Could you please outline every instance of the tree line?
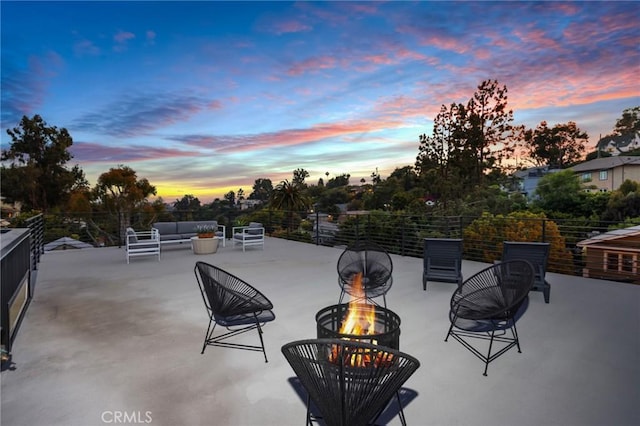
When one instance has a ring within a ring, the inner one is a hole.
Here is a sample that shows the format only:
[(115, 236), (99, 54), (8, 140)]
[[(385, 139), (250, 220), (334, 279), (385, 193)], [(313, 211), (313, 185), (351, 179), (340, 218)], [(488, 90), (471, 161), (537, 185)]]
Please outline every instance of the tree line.
[[(256, 179), (250, 193), (246, 197), (243, 187), (205, 205), (189, 193), (169, 204), (175, 212), (183, 211), (193, 215), (226, 221), (231, 217), (241, 216), (236, 205), (244, 200), (255, 200), (259, 203), (248, 212), (266, 208), (290, 212), (286, 222), (293, 228), (293, 212), (313, 209), (336, 214), (343, 208), (351, 210), (375, 210), (439, 215), (479, 215), (483, 212), (498, 214), (527, 210), (558, 216), (600, 217), (623, 221), (640, 216), (640, 193), (637, 182), (627, 182), (617, 191), (610, 193), (588, 194), (583, 191), (577, 177), (570, 172), (549, 174), (540, 181), (537, 199), (533, 203), (518, 193), (513, 171), (542, 164), (563, 170), (583, 160), (588, 135), (573, 122), (557, 124), (551, 127), (544, 120), (532, 130), (514, 123), (513, 111), (508, 108), (507, 88), (494, 80), (485, 80), (467, 102), (442, 105), (434, 120), (432, 133), (418, 135), (419, 147), (415, 164), (397, 168), (386, 178), (373, 170), (368, 181), (362, 178), (358, 184), (351, 184), (349, 173), (331, 177), (328, 172), (314, 184), (307, 182), (310, 173), (300, 168), (293, 171), (292, 177), (275, 185), (266, 176)], [(151, 183), (126, 165), (120, 165), (100, 175), (95, 186), (91, 189), (80, 166), (68, 167), (73, 139), (67, 130), (48, 125), (38, 114), (30, 118), (24, 116), (17, 127), (7, 130), (12, 144), (1, 153), (0, 186), (5, 202), (21, 202), (25, 211), (80, 213), (103, 212), (116, 216), (121, 227), (130, 225), (131, 214), (142, 213), (156, 219), (170, 215), (162, 198), (149, 201), (158, 192)], [(640, 135), (640, 106), (624, 110), (611, 135)], [(609, 154), (591, 152), (586, 158)]]

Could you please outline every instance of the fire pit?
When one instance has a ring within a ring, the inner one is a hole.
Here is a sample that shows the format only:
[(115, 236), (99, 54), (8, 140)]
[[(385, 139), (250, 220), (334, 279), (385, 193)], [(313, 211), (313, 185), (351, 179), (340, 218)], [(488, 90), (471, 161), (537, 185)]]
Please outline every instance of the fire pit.
[(362, 303), (353, 303), (349, 304), (339, 304), (325, 307), (316, 314), (317, 338), (337, 338), (365, 342), (398, 350), (400, 333), (400, 317), (391, 310), (378, 305)]

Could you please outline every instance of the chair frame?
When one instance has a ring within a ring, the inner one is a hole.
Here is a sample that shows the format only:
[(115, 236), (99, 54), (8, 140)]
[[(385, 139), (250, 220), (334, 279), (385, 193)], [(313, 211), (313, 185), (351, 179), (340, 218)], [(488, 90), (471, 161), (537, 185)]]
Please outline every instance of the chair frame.
[(427, 281), (445, 282), (456, 283), (459, 289), (463, 282), (462, 267), (463, 239), (441, 238), (424, 238), (423, 267), (423, 290), (427, 291)]
[[(195, 266), (194, 271), (208, 315), (209, 321), (201, 353), (203, 354), (207, 346), (215, 346), (263, 352), (265, 362), (268, 362), (263, 337), (263, 327), (266, 323), (274, 320), (273, 305), (267, 297), (255, 288), (239, 278), (213, 265), (200, 261)], [(232, 342), (227, 340), (255, 329), (258, 333), (260, 345), (251, 345)], [(229, 331), (214, 337), (213, 335), (217, 325), (225, 328)]]
[[(338, 303), (342, 305), (345, 295), (356, 296), (352, 291), (352, 275), (345, 274), (343, 260), (347, 256), (353, 256), (355, 252), (361, 257), (357, 262), (362, 268), (358, 272), (362, 273), (364, 297), (353, 300), (355, 302), (361, 299), (379, 305), (374, 299), (378, 297), (382, 296), (383, 300), (383, 305), (386, 309), (386, 295), (392, 286), (393, 282), (393, 263), (391, 258), (387, 251), (379, 245), (369, 242), (358, 242), (346, 248), (340, 256), (337, 263), (338, 281), (341, 288), (341, 292)], [(381, 253), (388, 259), (389, 265), (388, 273), (383, 283), (378, 282), (374, 287), (368, 286), (369, 279), (368, 260), (369, 252)]]
[[(532, 264), (526, 260), (518, 259), (495, 264), (478, 272), (463, 282), (461, 288), (456, 290), (451, 297), (449, 318), (451, 323), (445, 341), (451, 336), (486, 364), (483, 375), (487, 376), (488, 364), (515, 346), (521, 354), (520, 342), (516, 325), (516, 317), (521, 314), (520, 310), (533, 284), (535, 270)], [(489, 340), (489, 347), (486, 355), (471, 344), (469, 339)], [(491, 293), (491, 305), (481, 305), (477, 299), (487, 293)], [(502, 348), (492, 353), (494, 343), (503, 344)], [(522, 285), (516, 288), (513, 285), (514, 281), (522, 281)], [(496, 284), (490, 286), (484, 285), (490, 280)], [(511, 331), (511, 337), (507, 336), (507, 330)]]
[[(420, 366), (420, 362), (412, 356), (394, 349), (365, 342), (333, 338), (335, 339), (310, 339), (291, 342), (282, 346), (281, 351), (296, 374), (307, 393), (306, 404), (306, 424), (311, 425), (315, 421), (327, 419), (325, 423), (346, 426), (354, 424), (374, 424), (394, 397), (397, 399), (401, 424), (407, 426), (400, 395), (400, 388)], [(368, 355), (373, 359), (379, 359), (383, 365), (386, 360), (391, 364), (380, 367), (373, 362), (366, 366), (350, 366), (352, 360)], [(338, 398), (340, 403), (332, 404), (333, 400), (327, 400), (326, 394)], [(312, 403), (317, 407), (321, 415), (315, 415), (311, 410)], [(396, 375), (390, 381), (387, 371), (395, 371)], [(328, 353), (334, 354), (338, 360), (328, 360)], [(364, 391), (375, 389), (376, 395)], [(364, 411), (373, 408), (370, 413)], [(365, 385), (363, 390), (360, 385)]]
[(524, 259), (529, 261), (535, 268), (535, 279), (532, 291), (538, 291), (543, 292), (545, 303), (549, 304), (550, 298), (550, 285), (545, 279), (550, 249), (550, 243), (534, 242), (523, 242), (503, 241), (502, 261), (507, 261), (517, 259)]
[[(243, 252), (246, 252), (246, 247), (251, 246), (261, 246), (264, 250), (265, 232), (265, 227), (245, 226), (238, 226), (232, 228), (232, 238), (234, 246), (237, 245), (242, 245)], [(249, 231), (257, 231), (260, 233), (254, 234)]]
[(161, 249), (160, 236), (157, 230), (152, 228), (150, 231), (136, 231), (132, 228), (128, 227), (125, 234), (126, 242), (126, 256), (127, 264), (129, 264), (132, 257), (147, 256), (157, 256), (159, 262), (160, 261)]

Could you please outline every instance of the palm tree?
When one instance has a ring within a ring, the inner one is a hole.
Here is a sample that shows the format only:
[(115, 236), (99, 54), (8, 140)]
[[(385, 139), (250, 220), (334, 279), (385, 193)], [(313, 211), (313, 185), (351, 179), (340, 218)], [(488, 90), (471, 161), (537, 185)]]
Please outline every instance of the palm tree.
[(289, 220), (288, 223), (288, 229), (291, 231), (293, 227), (293, 215), (294, 211), (301, 211), (306, 210), (311, 206), (311, 201), (303, 191), (303, 187), (301, 185), (289, 182), (288, 180), (284, 180), (275, 187), (273, 191), (271, 204), (273, 208), (288, 211)]

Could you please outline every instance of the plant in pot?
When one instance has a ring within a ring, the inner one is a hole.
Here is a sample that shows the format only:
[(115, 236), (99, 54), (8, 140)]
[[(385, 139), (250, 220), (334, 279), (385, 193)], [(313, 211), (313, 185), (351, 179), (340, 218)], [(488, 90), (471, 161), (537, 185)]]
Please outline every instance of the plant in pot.
[(216, 229), (211, 225), (198, 225), (195, 227), (195, 231), (199, 239), (200, 238), (214, 238)]

